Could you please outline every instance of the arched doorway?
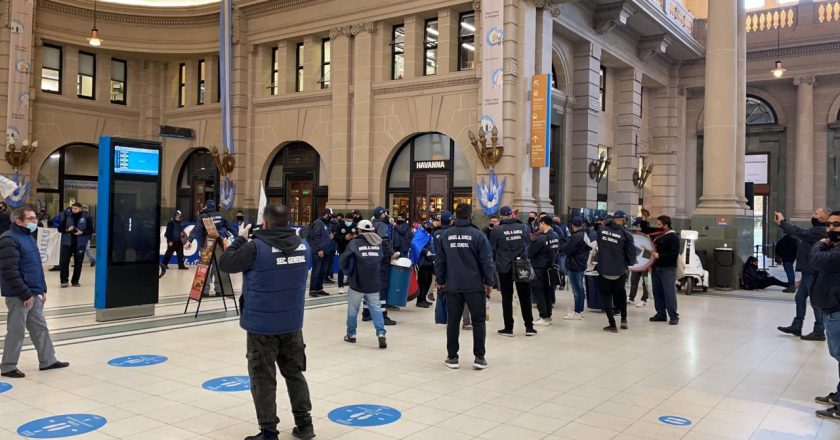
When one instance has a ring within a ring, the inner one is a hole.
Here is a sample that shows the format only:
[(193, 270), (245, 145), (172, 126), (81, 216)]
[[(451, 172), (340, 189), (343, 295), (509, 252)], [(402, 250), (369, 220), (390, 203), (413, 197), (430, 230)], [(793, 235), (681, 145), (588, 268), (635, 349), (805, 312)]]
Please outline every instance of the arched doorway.
[(45, 208), (50, 217), (54, 217), (70, 205), (78, 202), (88, 207), (91, 217), (95, 219), (98, 187), (98, 149), (96, 145), (81, 143), (64, 145), (51, 154), (42, 165), (38, 174), (36, 194), (36, 203), (39, 208)]
[(266, 178), (266, 195), (269, 202), (279, 202), (289, 207), (290, 219), (291, 224), (300, 226), (309, 225), (325, 209), (328, 196), (328, 186), (320, 186), (321, 168), (321, 157), (312, 146), (304, 142), (292, 142), (282, 148), (275, 156), (268, 170)]
[(219, 203), (219, 186), (220, 176), (210, 151), (204, 148), (199, 148), (190, 153), (180, 169), (176, 193), (176, 208), (181, 211), (188, 221), (196, 221), (201, 209), (207, 200), (213, 200)]
[(444, 210), (454, 210), (454, 206), (460, 203), (471, 203), (474, 179), (468, 160), (461, 149), (448, 136), (438, 133), (424, 133), (413, 136), (400, 147), (389, 168), (386, 195), (392, 216), (401, 213), (413, 221), (420, 222), (437, 215)]

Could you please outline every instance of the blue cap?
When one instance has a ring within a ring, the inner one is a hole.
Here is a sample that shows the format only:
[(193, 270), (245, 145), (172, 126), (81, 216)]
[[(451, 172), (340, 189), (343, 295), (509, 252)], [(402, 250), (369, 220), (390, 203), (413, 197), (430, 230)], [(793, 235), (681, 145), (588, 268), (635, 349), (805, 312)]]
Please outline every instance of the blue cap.
[(448, 225), (451, 223), (452, 217), (452, 213), (449, 211), (445, 211), (440, 215), (440, 220), (443, 225)]
[(206, 201), (205, 206), (208, 208), (215, 208), (216, 206), (216, 202), (213, 200), (211, 199)]
[(574, 226), (579, 227), (583, 225), (583, 221), (581, 217), (576, 216), (572, 218), (571, 223)]
[(374, 211), (374, 217), (378, 219), (379, 219), (384, 212), (385, 212), (385, 208), (381, 207), (376, 207)]
[(618, 218), (627, 217), (627, 214), (622, 210), (617, 210), (619, 211), (615, 211), (615, 212), (613, 215), (614, 218)]
[(502, 216), (510, 216), (514, 213), (513, 212), (510, 206), (504, 206), (500, 209), (499, 214)]

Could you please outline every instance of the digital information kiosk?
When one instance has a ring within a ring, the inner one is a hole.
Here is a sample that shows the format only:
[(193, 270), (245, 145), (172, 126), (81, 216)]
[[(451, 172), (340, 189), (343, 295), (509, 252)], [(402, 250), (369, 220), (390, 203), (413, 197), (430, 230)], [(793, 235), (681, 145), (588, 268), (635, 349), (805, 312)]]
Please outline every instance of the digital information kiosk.
[(97, 260), (95, 282), (95, 304), (97, 321), (106, 321), (154, 315), (159, 293), (160, 199), (161, 191), (161, 143), (108, 137), (101, 137), (99, 145), (99, 160), (97, 230)]

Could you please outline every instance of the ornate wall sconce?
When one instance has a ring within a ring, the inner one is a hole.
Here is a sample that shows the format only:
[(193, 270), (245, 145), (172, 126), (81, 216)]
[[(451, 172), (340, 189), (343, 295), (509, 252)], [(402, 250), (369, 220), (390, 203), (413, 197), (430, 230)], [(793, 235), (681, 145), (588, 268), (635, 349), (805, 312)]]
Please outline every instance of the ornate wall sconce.
[(640, 167), (633, 172), (632, 180), (635, 186), (640, 189), (644, 187), (648, 179), (652, 173), (653, 168), (653, 164), (648, 164), (648, 166), (644, 168), (643, 162), (644, 158), (640, 158)]
[(470, 141), (483, 165), (485, 169), (491, 169), (499, 162), (503, 155), (504, 151), (504, 147), (498, 145), (498, 131), (495, 126), (489, 132), (490, 136), (491, 146), (487, 147), (487, 137), (488, 131), (483, 128), (479, 128), (478, 138), (471, 130), (468, 133)]
[(227, 175), (231, 174), (235, 167), (235, 157), (227, 152), (220, 152), (217, 147), (213, 146), (211, 149), (211, 153), (214, 161), (219, 172), (222, 177), (229, 176)]
[(7, 135), (5, 157), (7, 162), (17, 171), (27, 163), (37, 147), (38, 147), (38, 141), (34, 141), (31, 145), (28, 140), (24, 140), (21, 146), (17, 146), (14, 137), (9, 133)]
[(611, 160), (606, 152), (601, 152), (599, 158), (590, 162), (588, 171), (590, 178), (596, 181), (596, 182), (600, 182), (606, 174), (610, 164), (611, 164)]

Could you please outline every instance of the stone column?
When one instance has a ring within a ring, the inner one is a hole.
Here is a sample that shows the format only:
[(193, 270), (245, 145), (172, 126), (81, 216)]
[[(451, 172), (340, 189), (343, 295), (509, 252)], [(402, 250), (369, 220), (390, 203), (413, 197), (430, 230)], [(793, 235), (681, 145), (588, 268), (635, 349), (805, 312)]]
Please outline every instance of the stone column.
[(133, 84), (128, 84), (128, 89), (132, 96), (137, 96), (140, 102), (139, 106), (140, 112), (139, 133), (143, 140), (155, 140), (159, 139), (159, 127), (161, 120), (162, 114), (161, 110), (162, 106), (161, 97), (164, 96), (161, 92), (165, 85), (161, 80), (164, 67), (162, 63), (155, 61), (144, 60), (133, 62), (129, 61), (129, 67), (140, 67), (139, 83), (135, 89), (142, 91), (135, 95), (132, 91)]
[(303, 62), (304, 68), (304, 85), (303, 90), (308, 92), (320, 89), (320, 75), (321, 38), (316, 36), (309, 36), (304, 38), (304, 58)]
[(645, 193), (645, 201), (652, 213), (664, 214), (673, 216), (677, 215), (677, 194), (682, 188), (678, 185), (679, 177), (679, 171), (678, 154), (684, 153), (684, 146), (680, 143), (681, 115), (681, 105), (685, 97), (680, 95), (678, 86), (679, 78), (677, 69), (671, 69), (668, 86), (656, 89), (652, 92), (654, 97), (651, 101), (653, 109), (652, 118), (652, 139), (648, 161), (654, 164), (654, 170), (646, 186)]
[(740, 207), (748, 211), (749, 209), (745, 195), (745, 164), (746, 142), (746, 50), (747, 43), (746, 32), (746, 21), (745, 2), (740, 0), (736, 2), (738, 6), (737, 25), (737, 97), (738, 97), (736, 115), (737, 140), (736, 145), (736, 193)]
[[(78, 56), (78, 50), (70, 46), (64, 46), (62, 49), (62, 60), (61, 87), (62, 95), (69, 97), (77, 97), (77, 81), (79, 57)], [(175, 64), (176, 70), (178, 64)], [(177, 77), (177, 69), (176, 71), (176, 79)]]
[(424, 34), (425, 22), (424, 18), (419, 16), (409, 16), (404, 18), (405, 44), (404, 42), (405, 57), (405, 69), (404, 78), (413, 78), (423, 76), (423, 69), (425, 61), (423, 55)]
[(637, 153), (641, 123), (641, 104), (642, 100), (641, 87), (642, 73), (639, 69), (629, 68), (620, 71), (617, 77), (618, 105), (618, 118), (616, 136), (617, 191), (616, 210), (620, 209), (632, 215), (638, 211), (639, 191), (633, 182), (633, 173), (638, 169), (639, 161)]
[(249, 72), (251, 68), (252, 46), (248, 42), (247, 35), (246, 20), (241, 17), (240, 9), (235, 9), (233, 16), (235, 30), (238, 22), (238, 32), (234, 31), (231, 55), (231, 115), (232, 133), (236, 163), (235, 169), (230, 176), (231, 181), (236, 185), (237, 192), (234, 204), (235, 208), (245, 208), (254, 207), (258, 204), (259, 180), (250, 177), (251, 168), (248, 164), (249, 150), (251, 150), (249, 132), (250, 86), (251, 82)]
[(797, 86), (796, 128), (795, 179), (794, 218), (809, 219), (814, 207), (814, 183), (813, 179), (814, 153), (814, 101), (813, 90), (815, 82), (815, 76), (796, 77), (793, 84)]
[(330, 153), (329, 199), (327, 205), (337, 207), (342, 206), (346, 208), (351, 199), (350, 128), (350, 99), (351, 51), (350, 28), (346, 26), (330, 30), (331, 46), (331, 85), (330, 89), (332, 94)]
[(373, 106), (372, 88), (374, 77), (374, 34), (377, 26), (373, 23), (364, 23), (352, 26), (351, 33), (354, 37), (353, 52), (353, 82), (352, 119), (351, 123), (352, 143), (350, 154), (351, 166), (351, 204), (358, 206), (373, 206), (382, 202), (378, 200), (372, 200), (373, 188), (379, 188), (379, 173), (374, 173), (372, 164), (378, 162), (374, 156), (375, 152), (371, 147)]
[(296, 63), (296, 51), (297, 43), (292, 40), (286, 40), (278, 43), (278, 54), (277, 54), (279, 69), (278, 75), (279, 77), (278, 94), (295, 93)]
[[(219, 68), (219, 56), (205, 56), (206, 64), (205, 103), (211, 104), (219, 102), (219, 95), (220, 91), (219, 82), (219, 77), (220, 73)], [(262, 84), (263, 90), (258, 96), (262, 96), (271, 93), (267, 87), (267, 83), (263, 85)], [(270, 53), (271, 48), (268, 49)]]
[[(545, 4), (540, 8), (538, 3), (536, 13), (536, 40), (535, 44), (536, 62), (535, 74), (552, 74), (552, 66), (553, 16)], [(550, 167), (533, 169), (533, 196), (540, 211), (553, 212), (560, 214), (564, 213), (562, 208), (553, 206), (550, 197)], [(553, 111), (549, 107), (548, 112), (549, 118)]]
[(600, 121), (601, 117), (600, 104), (598, 100), (599, 88), (601, 48), (589, 42), (582, 42), (575, 45), (574, 50), (573, 92), (575, 99), (572, 120), (572, 136), (571, 207), (593, 207), (597, 202), (597, 183), (588, 176), (588, 168), (591, 161), (598, 158), (598, 131), (601, 127)]
[(439, 33), (438, 52), (438, 74), (446, 74), (457, 70), (458, 54), (458, 38), (459, 24), (458, 22), (459, 16), (458, 12), (451, 9), (441, 9), (438, 14), (438, 29)]
[(736, 190), (737, 172), (737, 130), (738, 90), (737, 81), (732, 81), (737, 75), (737, 2), (710, 2), (705, 71), (704, 150), (703, 194), (696, 212), (702, 215), (733, 214), (737, 215), (743, 213)]

